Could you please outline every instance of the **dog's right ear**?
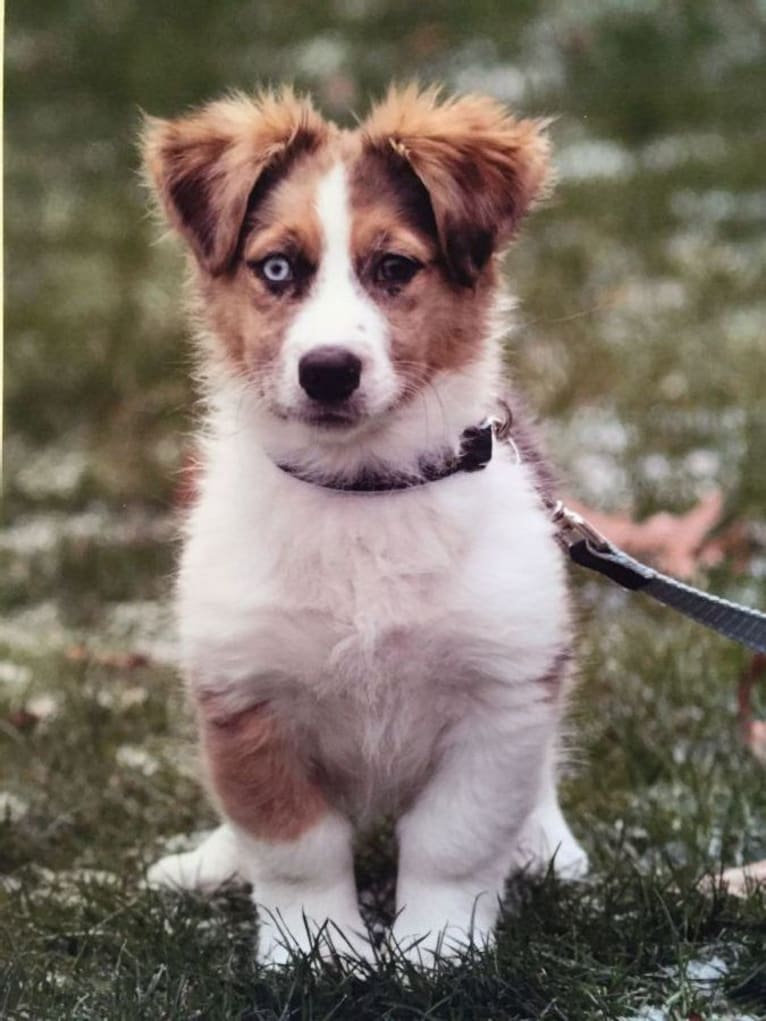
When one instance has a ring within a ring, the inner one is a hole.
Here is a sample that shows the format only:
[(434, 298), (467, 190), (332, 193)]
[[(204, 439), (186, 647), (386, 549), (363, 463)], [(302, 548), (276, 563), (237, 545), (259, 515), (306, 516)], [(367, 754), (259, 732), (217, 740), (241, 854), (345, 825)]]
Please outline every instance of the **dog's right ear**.
[(306, 98), (296, 96), (289, 88), (277, 93), (262, 93), (252, 98), (239, 94), (208, 104), (196, 112), (173, 121), (146, 117), (141, 142), (145, 173), (171, 225), (185, 238), (201, 267), (218, 276), (230, 267), (254, 187), (266, 168), (284, 166), (291, 157), (316, 149), (328, 135), (329, 127)]

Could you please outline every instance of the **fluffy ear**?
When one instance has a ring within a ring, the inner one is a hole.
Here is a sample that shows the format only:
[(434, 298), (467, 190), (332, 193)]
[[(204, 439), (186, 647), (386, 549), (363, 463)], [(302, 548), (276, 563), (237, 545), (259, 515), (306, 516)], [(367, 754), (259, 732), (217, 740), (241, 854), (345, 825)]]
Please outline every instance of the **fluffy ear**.
[(228, 269), (235, 253), (251, 194), (264, 169), (281, 167), (293, 156), (316, 149), (327, 136), (328, 125), (314, 110), (309, 100), (297, 97), (289, 88), (277, 93), (264, 93), (251, 97), (238, 94), (210, 104), (189, 115), (175, 120), (146, 119), (141, 141), (145, 172), (171, 225), (185, 238), (201, 266), (216, 276)]
[(384, 100), (374, 108), (362, 128), (368, 146), (391, 159), (391, 152), (398, 158), (400, 170), (410, 167), (428, 191), (440, 241), (449, 269), (464, 286), (472, 284), (492, 253), (510, 240), (519, 222), (534, 200), (543, 194), (550, 175), (549, 144), (545, 134), (546, 121), (515, 120), (495, 99), (474, 95), (440, 100), (438, 89), (419, 90), (415, 85), (402, 89), (392, 88)]

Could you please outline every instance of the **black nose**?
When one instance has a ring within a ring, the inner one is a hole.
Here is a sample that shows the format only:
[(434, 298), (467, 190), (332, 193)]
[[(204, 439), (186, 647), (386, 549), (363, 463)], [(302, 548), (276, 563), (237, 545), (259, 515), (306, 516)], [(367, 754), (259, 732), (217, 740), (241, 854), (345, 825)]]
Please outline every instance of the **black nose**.
[(315, 348), (300, 359), (298, 371), (300, 385), (312, 399), (329, 404), (341, 402), (351, 395), (359, 386), (362, 364), (359, 358), (343, 347), (327, 345)]

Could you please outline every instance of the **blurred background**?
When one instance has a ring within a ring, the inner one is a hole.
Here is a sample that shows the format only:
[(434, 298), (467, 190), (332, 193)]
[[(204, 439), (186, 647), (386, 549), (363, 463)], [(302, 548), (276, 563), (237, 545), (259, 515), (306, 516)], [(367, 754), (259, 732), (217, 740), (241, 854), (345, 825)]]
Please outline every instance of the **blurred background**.
[[(0, 529), (0, 908), (13, 922), (0, 927), (0, 958), (17, 962), (0, 985), (35, 1017), (128, 1017), (119, 1005), (145, 989), (161, 1017), (215, 1017), (235, 920), (242, 971), (252, 967), (248, 908), (183, 904), (170, 930), (156, 903), (137, 892), (141, 867), (214, 817), (199, 788), (177, 677), (168, 607), (180, 472), (196, 412), (181, 295), (183, 257), (174, 241), (160, 239), (139, 181), (135, 142), (141, 111), (169, 117), (224, 91), (290, 80), (312, 91), (324, 112), (347, 122), (395, 78), (491, 93), (525, 115), (551, 115), (559, 183), (554, 197), (528, 221), (506, 264), (520, 306), (507, 349), (509, 370), (540, 414), (569, 493), (595, 508), (640, 519), (664, 509), (682, 515), (713, 490), (724, 494), (716, 568), (692, 564), (706, 588), (766, 607), (766, 48), (764, 0), (472, 0), (329, 0), (185, 0), (6, 0), (6, 345), (3, 525)], [(765, 997), (763, 907), (701, 906), (695, 883), (701, 871), (766, 858), (766, 792), (762, 765), (742, 741), (735, 683), (748, 658), (737, 646), (610, 586), (577, 576), (582, 681), (573, 724), (578, 767), (563, 788), (567, 812), (591, 856), (598, 882), (588, 899), (556, 887), (500, 947), (513, 990), (535, 987), (519, 1016), (542, 1016), (551, 996), (572, 1007), (568, 1016), (628, 1016), (607, 1006), (676, 995), (683, 962), (715, 945), (738, 988)], [(382, 874), (374, 847), (367, 876)], [(589, 946), (575, 951), (570, 931)]]
[(525, 114), (552, 114), (559, 187), (552, 201), (530, 221), (507, 264), (521, 307), (508, 355), (512, 371), (544, 417), (555, 416), (551, 436), (573, 491), (602, 507), (682, 508), (709, 484), (720, 484), (740, 511), (762, 512), (766, 458), (764, 337), (766, 241), (766, 78), (764, 5), (756, 0), (535, 2), (356, 0), (222, 3), (114, 0), (9, 0), (6, 52), (7, 328), (5, 514), (128, 504), (166, 507), (189, 424), (188, 348), (179, 300), (182, 260), (175, 244), (159, 241), (138, 179), (135, 141), (140, 109), (167, 117), (231, 88), (291, 80), (313, 92), (324, 111), (347, 122), (394, 78), (444, 82), (449, 89), (488, 91)]

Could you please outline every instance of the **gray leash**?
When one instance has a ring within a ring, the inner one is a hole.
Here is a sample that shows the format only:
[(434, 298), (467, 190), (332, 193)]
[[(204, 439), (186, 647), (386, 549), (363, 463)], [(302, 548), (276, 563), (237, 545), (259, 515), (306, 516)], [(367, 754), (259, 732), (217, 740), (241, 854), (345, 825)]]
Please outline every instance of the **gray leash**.
[(641, 591), (662, 603), (729, 638), (761, 653), (766, 653), (766, 614), (703, 592), (661, 573), (634, 559), (610, 542), (581, 516), (559, 501), (552, 508), (552, 519), (559, 527), (559, 536), (571, 559), (576, 563), (601, 574), (631, 591)]

